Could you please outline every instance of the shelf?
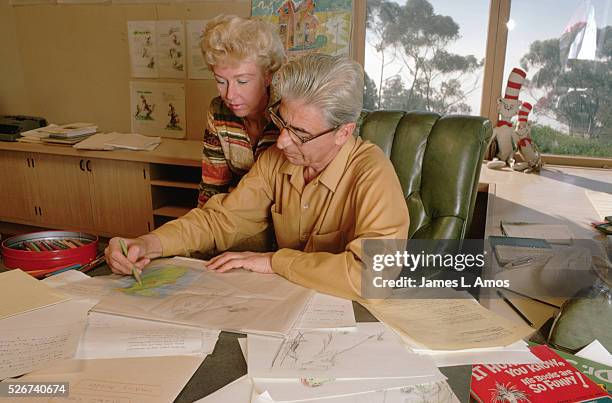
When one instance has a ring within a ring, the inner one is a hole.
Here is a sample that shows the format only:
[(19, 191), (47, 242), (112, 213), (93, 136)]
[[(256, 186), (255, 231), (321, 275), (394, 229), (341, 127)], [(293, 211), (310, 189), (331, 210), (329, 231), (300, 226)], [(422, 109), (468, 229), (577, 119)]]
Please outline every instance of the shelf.
[(198, 190), (199, 188), (199, 184), (190, 182), (180, 182), (182, 181), (165, 180), (155, 179), (150, 181), (151, 185), (158, 186), (170, 187), (179, 188), (194, 189)]
[(153, 210), (153, 214), (157, 216), (175, 217), (177, 218), (182, 216), (192, 209), (188, 207), (176, 206), (164, 206)]

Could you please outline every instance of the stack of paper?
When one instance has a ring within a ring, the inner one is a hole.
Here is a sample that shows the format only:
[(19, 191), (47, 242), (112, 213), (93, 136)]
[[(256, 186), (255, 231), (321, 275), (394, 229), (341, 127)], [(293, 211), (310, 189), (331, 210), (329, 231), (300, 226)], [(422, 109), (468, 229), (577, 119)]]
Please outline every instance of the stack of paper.
[(157, 147), (161, 142), (161, 137), (153, 137), (130, 133), (126, 134), (122, 133), (113, 132), (111, 133), (99, 133), (88, 138), (72, 146), (77, 149), (96, 150), (112, 150), (117, 149), (140, 150), (151, 151)]
[(372, 314), (392, 328), (412, 351), (428, 356), (439, 366), (448, 366), (481, 363), (512, 364), (535, 363), (540, 361), (530, 353), (522, 339), (533, 333), (533, 329), (525, 325), (515, 324), (481, 306), (466, 293), (447, 289), (447, 298), (443, 299), (407, 297), (368, 303), (365, 305)]
[(206, 330), (198, 328), (104, 314), (93, 312), (89, 316), (86, 329), (80, 341), (78, 349), (75, 355), (76, 359), (94, 359), (189, 355), (204, 357), (213, 351), (219, 335), (220, 330)]
[(300, 401), (336, 403), (406, 402), (418, 397), (427, 397), (428, 401), (459, 402), (446, 382), (444, 377), (426, 358), (417, 356), (404, 349), (393, 334), (381, 323), (360, 323), (354, 331), (324, 330), (297, 330), (285, 340), (249, 334), (246, 341), (239, 339), (250, 373), (198, 402), (291, 402)]
[(52, 125), (46, 127), (38, 130), (49, 134), (49, 137), (58, 138), (69, 138), (82, 136), (95, 133), (98, 127), (91, 123), (83, 123), (79, 122), (77, 123), (73, 123), (60, 126)]
[(87, 313), (96, 301), (71, 300), (66, 296), (39, 282), (20, 270), (13, 270), (0, 274), (0, 352), (0, 380), (8, 377), (21, 375), (30, 371), (50, 365), (59, 360), (71, 358), (76, 350), (78, 341), (85, 327)]

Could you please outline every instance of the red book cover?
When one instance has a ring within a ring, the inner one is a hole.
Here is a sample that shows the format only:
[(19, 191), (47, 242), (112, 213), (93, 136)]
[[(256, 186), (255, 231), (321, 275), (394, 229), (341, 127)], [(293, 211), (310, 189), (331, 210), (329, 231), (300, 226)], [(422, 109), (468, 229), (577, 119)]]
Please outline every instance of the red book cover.
[(472, 396), (481, 403), (497, 402), (521, 403), (545, 403), (604, 402), (611, 402), (608, 394), (587, 377), (578, 371), (568, 362), (545, 345), (530, 347), (531, 352), (543, 362), (536, 364), (480, 364), (472, 366), (471, 391)]

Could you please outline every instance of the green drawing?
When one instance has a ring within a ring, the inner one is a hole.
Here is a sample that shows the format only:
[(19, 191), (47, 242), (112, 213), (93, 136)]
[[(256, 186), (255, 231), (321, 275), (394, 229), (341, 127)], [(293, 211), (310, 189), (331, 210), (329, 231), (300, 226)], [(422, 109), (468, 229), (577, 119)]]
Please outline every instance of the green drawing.
[(144, 270), (141, 275), (142, 285), (134, 281), (130, 281), (129, 285), (123, 288), (117, 289), (129, 295), (149, 297), (161, 297), (169, 294), (176, 289), (179, 282), (189, 270), (187, 268), (176, 266), (163, 266), (148, 270)]

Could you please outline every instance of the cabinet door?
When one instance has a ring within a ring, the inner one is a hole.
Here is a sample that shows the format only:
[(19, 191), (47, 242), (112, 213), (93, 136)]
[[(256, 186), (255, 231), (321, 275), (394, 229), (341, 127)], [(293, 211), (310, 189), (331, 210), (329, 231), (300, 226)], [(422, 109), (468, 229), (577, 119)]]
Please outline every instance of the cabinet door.
[(93, 222), (88, 172), (85, 169), (85, 161), (77, 157), (43, 154), (36, 154), (34, 158), (40, 209), (41, 214), (40, 219), (41, 225), (56, 226), (73, 229), (89, 229), (93, 227)]
[(32, 166), (32, 155), (24, 152), (4, 151), (0, 151), (0, 217), (15, 219), (19, 221), (29, 222), (33, 222), (38, 219), (38, 215), (35, 209), (34, 180), (34, 169)]
[(94, 225), (97, 231), (110, 235), (135, 237), (148, 232), (152, 229), (152, 209), (150, 183), (147, 163), (113, 160), (89, 159), (87, 165), (91, 178)]

